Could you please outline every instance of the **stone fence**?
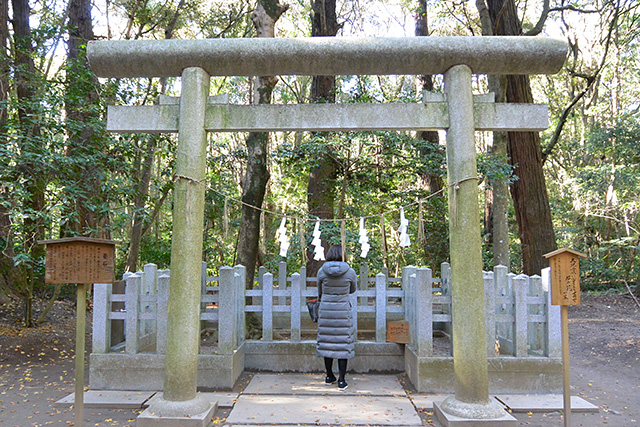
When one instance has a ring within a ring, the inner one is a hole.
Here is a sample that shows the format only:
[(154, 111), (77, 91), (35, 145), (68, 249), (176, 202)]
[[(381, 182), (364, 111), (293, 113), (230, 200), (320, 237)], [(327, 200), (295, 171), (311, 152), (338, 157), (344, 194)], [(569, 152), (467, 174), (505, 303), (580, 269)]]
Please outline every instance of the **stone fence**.
[[(254, 289), (244, 290), (244, 267), (221, 267), (219, 277), (208, 277), (203, 263), (201, 310), (202, 339), (199, 360), (198, 384), (202, 387), (231, 388), (243, 370), (318, 372), (323, 366), (315, 355), (315, 325), (310, 321), (305, 301), (317, 297), (316, 278), (306, 276), (305, 268), (288, 276), (284, 261), (275, 276), (261, 268)], [(452, 318), (450, 267), (444, 262), (441, 267), (442, 279), (434, 278), (429, 268), (403, 267), (401, 278), (389, 278), (386, 270), (371, 277), (365, 264), (360, 272), (358, 290), (350, 296), (357, 331), (356, 356), (348, 365), (351, 372), (390, 371), (406, 371), (418, 391), (448, 392), (454, 388), (450, 335)], [(491, 272), (484, 272), (487, 346), (492, 391), (557, 391), (561, 386), (559, 307), (551, 306), (547, 270), (543, 277), (508, 274), (506, 267), (498, 266)], [(124, 276), (124, 293), (114, 293), (112, 284), (94, 284), (93, 348), (90, 366), (90, 381), (92, 389), (161, 389), (165, 346), (169, 273), (149, 264), (140, 272)], [(386, 342), (386, 327), (389, 320), (408, 320), (411, 341), (406, 345)]]

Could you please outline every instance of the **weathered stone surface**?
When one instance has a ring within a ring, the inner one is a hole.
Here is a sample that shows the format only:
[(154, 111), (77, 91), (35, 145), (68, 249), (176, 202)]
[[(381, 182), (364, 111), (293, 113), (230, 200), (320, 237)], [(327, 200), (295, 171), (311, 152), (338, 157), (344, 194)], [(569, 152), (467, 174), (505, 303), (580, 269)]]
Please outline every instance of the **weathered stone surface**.
[[(516, 395), (499, 394), (494, 397), (515, 413), (563, 411), (564, 407), (562, 394), (520, 394)], [(571, 412), (599, 412), (599, 407), (590, 403), (579, 396), (571, 396)]]
[[(449, 125), (448, 107), (444, 101), (425, 104), (410, 103), (362, 104), (306, 104), (284, 105), (210, 105), (206, 106), (205, 129), (211, 132), (236, 132), (257, 131), (262, 132), (293, 131), (345, 131), (368, 130), (425, 130), (446, 129)], [(548, 109), (547, 105), (527, 104), (495, 104), (477, 101), (474, 106), (475, 129), (479, 131), (499, 130), (520, 131), (539, 131), (548, 128)], [(155, 133), (177, 133), (179, 109), (177, 105), (156, 105), (152, 106), (108, 106), (107, 130), (111, 132), (128, 133), (136, 132)]]
[(488, 419), (469, 419), (449, 414), (443, 411), (439, 403), (434, 403), (434, 411), (439, 422), (446, 427), (452, 426), (457, 427), (513, 427), (517, 426), (518, 421), (504, 410), (504, 416), (498, 418)]
[[(489, 392), (494, 393), (556, 393), (562, 391), (562, 369), (561, 360), (542, 357), (531, 357), (518, 359), (513, 357), (495, 357), (488, 360)], [(406, 371), (412, 383), (420, 393), (451, 393), (454, 389), (453, 364), (453, 357), (436, 357), (418, 358), (412, 349), (406, 348)]]
[(176, 159), (176, 180), (174, 192), (172, 243), (171, 250), (171, 272), (169, 289), (164, 387), (164, 395), (167, 400), (185, 401), (195, 399), (200, 326), (201, 266), (201, 256), (202, 252), (205, 190), (203, 183), (206, 172), (206, 155), (207, 141), (204, 126), (204, 112), (209, 92), (210, 76), (200, 68), (185, 68), (182, 74), (182, 93), (180, 103), (179, 134)]
[(488, 384), (483, 274), (478, 199), (476, 154), (473, 119), (472, 72), (468, 66), (458, 65), (448, 70), (445, 75), (445, 91), (449, 105), (450, 126), (447, 132), (447, 142), (446, 146), (448, 183), (450, 257), (452, 272), (452, 301), (453, 333), (452, 339), (456, 385), (455, 389), (456, 399), (463, 402), (488, 402)]
[(88, 43), (87, 55), (92, 68), (99, 77), (162, 77), (179, 76), (186, 67), (200, 67), (213, 76), (338, 75), (440, 74), (455, 65), (466, 64), (477, 74), (549, 74), (558, 72), (566, 59), (567, 47), (566, 41), (539, 37), (497, 37), (414, 37), (392, 38), (321, 37), (305, 38), (237, 38), (233, 39), (92, 41)]
[[(256, 374), (244, 391), (244, 394), (282, 394), (309, 395), (337, 395), (388, 396), (405, 395), (404, 389), (396, 377), (389, 375), (347, 375), (347, 381), (350, 387), (345, 391), (341, 391), (335, 386), (327, 386), (324, 382), (324, 376), (316, 374)], [(337, 366), (333, 366), (336, 371)]]
[(145, 411), (140, 414), (136, 420), (136, 427), (207, 427), (212, 426), (212, 417), (217, 408), (217, 401), (211, 396), (206, 393), (196, 394), (195, 398), (187, 401), (173, 401), (165, 400), (160, 393)]
[(279, 423), (292, 425), (353, 425), (400, 426), (422, 426), (420, 419), (410, 400), (405, 397), (381, 396), (361, 396), (329, 395), (325, 396), (275, 395), (249, 395), (245, 393), (239, 397), (234, 408), (226, 420), (227, 425), (267, 425)]
[[(140, 409), (148, 406), (149, 400), (157, 393), (153, 391), (132, 391), (110, 390), (89, 390), (84, 393), (83, 403), (85, 408), (98, 408), (121, 409)], [(74, 404), (74, 400), (75, 394), (73, 393), (54, 403), (54, 407), (68, 407)]]

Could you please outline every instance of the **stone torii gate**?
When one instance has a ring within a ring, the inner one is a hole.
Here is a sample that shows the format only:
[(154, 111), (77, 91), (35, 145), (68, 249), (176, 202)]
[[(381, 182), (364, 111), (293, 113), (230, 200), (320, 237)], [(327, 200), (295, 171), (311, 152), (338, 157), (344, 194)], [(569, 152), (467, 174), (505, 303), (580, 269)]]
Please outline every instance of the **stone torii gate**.
[[(88, 59), (98, 77), (162, 77), (181, 76), (182, 93), (179, 102), (150, 106), (109, 106), (107, 129), (113, 132), (178, 132), (169, 301), (164, 390), (163, 396), (150, 408), (155, 415), (181, 419), (180, 425), (205, 425), (211, 405), (196, 394), (202, 237), (205, 185), (206, 132), (409, 130), (443, 129), (447, 131), (447, 159), (449, 190), (450, 260), (452, 269), (453, 339), (454, 370), (456, 379), (455, 396), (446, 400), (438, 409), (442, 422), (449, 426), (449, 415), (496, 425), (507, 415), (489, 396), (485, 322), (475, 142), (474, 130), (539, 131), (548, 127), (547, 105), (519, 104), (495, 104), (489, 95), (472, 96), (472, 74), (553, 74), (562, 67), (568, 50), (565, 42), (547, 38), (521, 37), (319, 38), (292, 39), (228, 39), (89, 42)], [(233, 105), (208, 102), (210, 76), (343, 75), (386, 75), (391, 74), (445, 74), (445, 96), (425, 94), (424, 103), (256, 105)], [(158, 417), (138, 420), (139, 426), (164, 425)]]

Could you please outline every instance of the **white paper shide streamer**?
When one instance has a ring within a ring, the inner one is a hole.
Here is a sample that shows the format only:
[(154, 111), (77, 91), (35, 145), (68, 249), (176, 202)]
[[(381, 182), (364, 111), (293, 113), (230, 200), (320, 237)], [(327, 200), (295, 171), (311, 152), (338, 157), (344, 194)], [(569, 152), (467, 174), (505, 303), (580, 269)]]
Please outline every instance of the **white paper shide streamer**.
[(361, 246), (361, 251), (360, 258), (366, 258), (369, 250), (370, 250), (370, 246), (369, 241), (365, 227), (364, 222), (365, 224), (364, 218), (360, 218), (359, 235), (359, 243)]
[(287, 235), (286, 222), (286, 217), (283, 217), (279, 228), (276, 233), (276, 239), (280, 244), (280, 256), (285, 257), (287, 256), (287, 252), (290, 245), (289, 240)]
[(410, 238), (407, 232), (407, 227), (409, 223), (405, 216), (403, 206), (400, 209), (400, 226), (397, 231), (400, 233), (399, 240), (399, 245), (402, 247), (406, 247), (410, 246)]
[(311, 244), (314, 246), (314, 260), (320, 260), (325, 261), (324, 248), (320, 239), (321, 233), (319, 228), (320, 226), (320, 222), (316, 221), (313, 233), (313, 239)]

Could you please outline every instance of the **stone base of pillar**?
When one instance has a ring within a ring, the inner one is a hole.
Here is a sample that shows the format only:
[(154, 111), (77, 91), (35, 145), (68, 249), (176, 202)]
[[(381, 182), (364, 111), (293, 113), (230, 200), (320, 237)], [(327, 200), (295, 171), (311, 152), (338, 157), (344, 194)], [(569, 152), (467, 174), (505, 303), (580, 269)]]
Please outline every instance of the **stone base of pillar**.
[(136, 427), (208, 427), (212, 426), (212, 418), (217, 408), (217, 401), (214, 394), (208, 393), (198, 393), (195, 399), (187, 401), (170, 401), (163, 399), (162, 394), (154, 397), (150, 403), (149, 407), (136, 418)]
[[(517, 427), (517, 420), (505, 410), (496, 401), (490, 401), (489, 405), (471, 404), (458, 401), (453, 398), (449, 398), (441, 403), (434, 403), (434, 412), (439, 422), (446, 427), (452, 426), (459, 427), (495, 427)], [(443, 406), (454, 409), (455, 415), (443, 410)]]

